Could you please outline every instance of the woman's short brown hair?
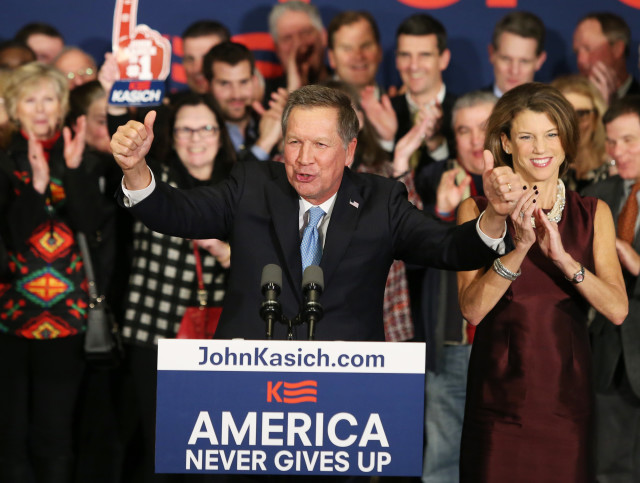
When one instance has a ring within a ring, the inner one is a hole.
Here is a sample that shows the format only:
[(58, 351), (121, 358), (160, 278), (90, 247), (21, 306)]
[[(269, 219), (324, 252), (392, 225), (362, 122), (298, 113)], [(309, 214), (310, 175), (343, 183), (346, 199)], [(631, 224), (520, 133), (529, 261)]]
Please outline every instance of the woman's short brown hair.
[(512, 154), (508, 154), (503, 150), (501, 138), (503, 132), (510, 140), (513, 119), (521, 112), (527, 110), (546, 114), (557, 127), (560, 140), (565, 153), (565, 159), (560, 167), (559, 175), (562, 176), (571, 162), (575, 159), (579, 138), (579, 131), (576, 113), (572, 106), (556, 88), (540, 83), (527, 83), (511, 89), (500, 98), (496, 104), (488, 121), (485, 148), (491, 151), (495, 161), (496, 166), (509, 166), (513, 168)]

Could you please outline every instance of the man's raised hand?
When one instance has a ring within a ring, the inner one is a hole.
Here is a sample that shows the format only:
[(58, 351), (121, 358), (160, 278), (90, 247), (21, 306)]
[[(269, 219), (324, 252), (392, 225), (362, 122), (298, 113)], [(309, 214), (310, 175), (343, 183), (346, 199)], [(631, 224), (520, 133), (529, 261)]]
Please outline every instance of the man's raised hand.
[(115, 160), (123, 171), (125, 178), (125, 184), (128, 189), (135, 190), (142, 189), (148, 186), (151, 179), (146, 164), (145, 157), (148, 153), (154, 138), (153, 127), (156, 117), (156, 111), (151, 111), (145, 116), (144, 123), (132, 120), (128, 121), (126, 125), (120, 126), (113, 136), (110, 144)]

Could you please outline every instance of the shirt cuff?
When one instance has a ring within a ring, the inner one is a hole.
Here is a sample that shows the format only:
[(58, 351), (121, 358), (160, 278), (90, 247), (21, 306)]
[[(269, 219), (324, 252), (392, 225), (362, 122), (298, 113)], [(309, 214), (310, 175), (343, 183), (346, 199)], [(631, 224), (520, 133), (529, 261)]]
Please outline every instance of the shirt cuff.
[(392, 140), (384, 140), (380, 139), (378, 142), (381, 148), (387, 152), (389, 153), (393, 153), (395, 146), (395, 142)]
[(152, 170), (148, 168), (151, 175), (151, 181), (148, 187), (139, 190), (130, 190), (126, 189), (124, 182), (124, 175), (121, 183), (124, 196), (123, 197), (123, 202), (125, 207), (130, 208), (142, 201), (146, 198), (152, 193), (156, 186), (155, 178)]
[(250, 149), (253, 155), (260, 161), (264, 161), (268, 160), (270, 154), (260, 147), (256, 145), (253, 145)]
[(449, 159), (449, 152), (448, 145), (445, 139), (441, 144), (432, 151), (429, 152), (430, 157), (436, 161), (440, 161)]
[(478, 234), (482, 240), (487, 246), (495, 251), (501, 255), (505, 254), (506, 250), (504, 241), (504, 237), (506, 234), (506, 221), (505, 224), (505, 228), (503, 234), (501, 238), (497, 239), (492, 238), (485, 234), (480, 228), (480, 221), (485, 212), (483, 211), (478, 218), (476, 225), (476, 230)]

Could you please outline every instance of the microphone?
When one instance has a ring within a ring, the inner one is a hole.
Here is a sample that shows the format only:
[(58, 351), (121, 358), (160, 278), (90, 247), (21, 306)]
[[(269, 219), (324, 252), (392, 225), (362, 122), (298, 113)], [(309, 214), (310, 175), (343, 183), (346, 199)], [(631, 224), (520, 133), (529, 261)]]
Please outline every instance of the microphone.
[(260, 310), (260, 316), (266, 323), (266, 338), (270, 341), (273, 337), (273, 329), (274, 321), (280, 321), (282, 317), (282, 309), (278, 297), (281, 291), (282, 279), (282, 270), (278, 265), (272, 264), (268, 264), (263, 268), (261, 282), (261, 291), (264, 297)]
[(322, 269), (316, 265), (310, 265), (304, 270), (303, 275), (302, 285), (304, 300), (301, 315), (302, 320), (309, 324), (308, 333), (308, 340), (314, 340), (315, 334), (315, 324), (320, 321), (323, 315), (323, 309), (319, 301), (320, 296), (324, 288), (324, 279)]

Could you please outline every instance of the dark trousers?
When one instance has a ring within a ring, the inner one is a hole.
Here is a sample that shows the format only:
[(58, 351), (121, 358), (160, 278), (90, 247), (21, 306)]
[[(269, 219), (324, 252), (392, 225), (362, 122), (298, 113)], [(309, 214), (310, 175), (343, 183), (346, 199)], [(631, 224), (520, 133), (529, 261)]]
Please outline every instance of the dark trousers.
[(32, 340), (1, 334), (0, 339), (0, 482), (23, 483), (29, 480), (32, 471), (37, 483), (69, 483), (73, 481), (74, 460), (73, 430), (76, 407), (84, 369), (83, 337), (79, 336), (50, 340)]
[(154, 474), (155, 448), (156, 399), (157, 369), (157, 349), (131, 345), (127, 345), (118, 405), (118, 418), (120, 422), (120, 429), (121, 439), (124, 449), (124, 460), (122, 472), (122, 483), (159, 483), (206, 482), (211, 481), (211, 477), (207, 475), (184, 475)]
[(596, 442), (597, 454), (597, 483), (636, 483), (640, 481), (640, 398), (634, 394), (629, 383), (623, 361), (621, 361), (616, 373), (613, 387), (605, 393), (596, 393), (596, 416), (597, 438)]

